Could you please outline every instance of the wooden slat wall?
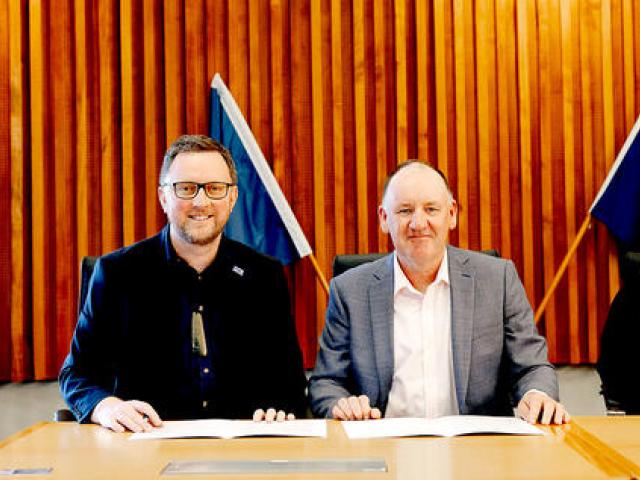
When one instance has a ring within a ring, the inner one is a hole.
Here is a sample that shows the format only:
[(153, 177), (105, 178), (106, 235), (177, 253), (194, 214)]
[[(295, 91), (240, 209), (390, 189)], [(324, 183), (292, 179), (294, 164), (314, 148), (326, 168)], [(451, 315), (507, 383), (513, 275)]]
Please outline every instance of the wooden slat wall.
[[(0, 4), (0, 210), (9, 213), (0, 224), (0, 381), (54, 378), (63, 359), (76, 318), (79, 260), (83, 255), (104, 253), (157, 232), (164, 220), (156, 198), (156, 183), (163, 150), (179, 133), (207, 133), (210, 78), (221, 73), (244, 113), (328, 276), (335, 253), (387, 251), (391, 244), (378, 230), (376, 210), (384, 177), (398, 162), (415, 156), (433, 161), (448, 175), (460, 208), (459, 224), (451, 243), (473, 249), (496, 248), (515, 262), (533, 306), (540, 301), (640, 109), (640, 4), (631, 0), (432, 0), (133, 0), (125, 3), (114, 0), (9, 0)], [(584, 239), (540, 326), (549, 339), (551, 360), (562, 363), (594, 362), (597, 358), (599, 334), (619, 282), (615, 246), (603, 225), (595, 224)], [(313, 365), (326, 300), (306, 259), (290, 269), (294, 311), (307, 366)]]

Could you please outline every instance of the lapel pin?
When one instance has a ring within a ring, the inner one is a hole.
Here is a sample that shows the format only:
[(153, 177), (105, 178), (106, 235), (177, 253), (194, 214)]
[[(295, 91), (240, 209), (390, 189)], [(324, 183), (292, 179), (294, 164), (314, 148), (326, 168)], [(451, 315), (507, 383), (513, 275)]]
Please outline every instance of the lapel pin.
[(234, 266), (232, 269), (233, 272), (240, 276), (243, 276), (244, 274), (244, 270), (241, 268), (237, 266)]

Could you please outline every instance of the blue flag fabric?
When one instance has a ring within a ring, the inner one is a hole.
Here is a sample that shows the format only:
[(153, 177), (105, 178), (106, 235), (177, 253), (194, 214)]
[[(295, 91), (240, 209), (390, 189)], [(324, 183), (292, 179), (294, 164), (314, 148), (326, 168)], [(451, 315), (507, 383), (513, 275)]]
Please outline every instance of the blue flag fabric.
[(627, 248), (634, 248), (640, 245), (640, 118), (639, 116), (632, 130), (621, 150), (590, 210), (591, 214), (606, 225), (611, 233)]
[(311, 249), (296, 219), (243, 116), (233, 98), (217, 73), (212, 82), (210, 108), (210, 137), (222, 143), (230, 152), (237, 168), (239, 193), (237, 202), (225, 228), (225, 235), (256, 250), (276, 258), (285, 265), (311, 253)]

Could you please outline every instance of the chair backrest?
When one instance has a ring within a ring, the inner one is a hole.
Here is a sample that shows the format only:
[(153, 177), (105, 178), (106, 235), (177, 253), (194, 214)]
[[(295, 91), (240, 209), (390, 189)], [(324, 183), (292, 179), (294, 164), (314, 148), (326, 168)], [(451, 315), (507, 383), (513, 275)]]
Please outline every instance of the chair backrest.
[(352, 268), (365, 263), (372, 262), (389, 254), (387, 253), (372, 253), (368, 254), (351, 254), (335, 255), (332, 268), (334, 277), (339, 275)]
[(640, 283), (640, 252), (626, 252), (622, 257), (620, 263), (620, 268), (621, 276), (625, 282), (633, 282)]
[[(84, 304), (88, 291), (89, 284), (93, 271), (96, 262), (99, 257), (93, 256), (86, 256), (81, 259), (80, 276), (80, 290), (78, 300), (78, 314), (79, 314)], [(74, 415), (69, 409), (57, 409), (53, 415), (53, 420), (57, 422), (77, 421)]]
[(85, 301), (88, 292), (89, 282), (91, 278), (95, 264), (98, 258), (99, 257), (93, 256), (84, 256), (81, 262), (81, 267), (80, 271), (81, 275), (80, 290), (78, 301), (78, 313), (80, 313)]
[[(334, 277), (343, 273), (351, 268), (376, 260), (388, 255), (388, 253), (370, 253), (368, 254), (351, 254), (335, 255), (333, 263), (333, 275)], [(500, 257), (499, 251), (495, 249), (491, 249), (489, 250), (483, 250), (482, 253), (496, 257)]]

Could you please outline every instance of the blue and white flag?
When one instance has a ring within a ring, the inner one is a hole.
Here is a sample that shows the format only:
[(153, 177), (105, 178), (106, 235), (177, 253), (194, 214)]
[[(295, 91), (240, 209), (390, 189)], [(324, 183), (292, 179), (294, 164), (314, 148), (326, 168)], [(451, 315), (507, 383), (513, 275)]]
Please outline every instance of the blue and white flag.
[(590, 209), (591, 215), (606, 224), (609, 230), (625, 247), (629, 248), (640, 245), (640, 116), (634, 126), (619, 153), (617, 158)]
[(285, 265), (295, 260), (311, 254), (311, 248), (297, 220), (238, 106), (220, 76), (216, 74), (211, 82), (210, 137), (222, 143), (231, 153), (238, 171), (239, 197), (225, 229), (225, 233), (228, 237), (278, 259)]

